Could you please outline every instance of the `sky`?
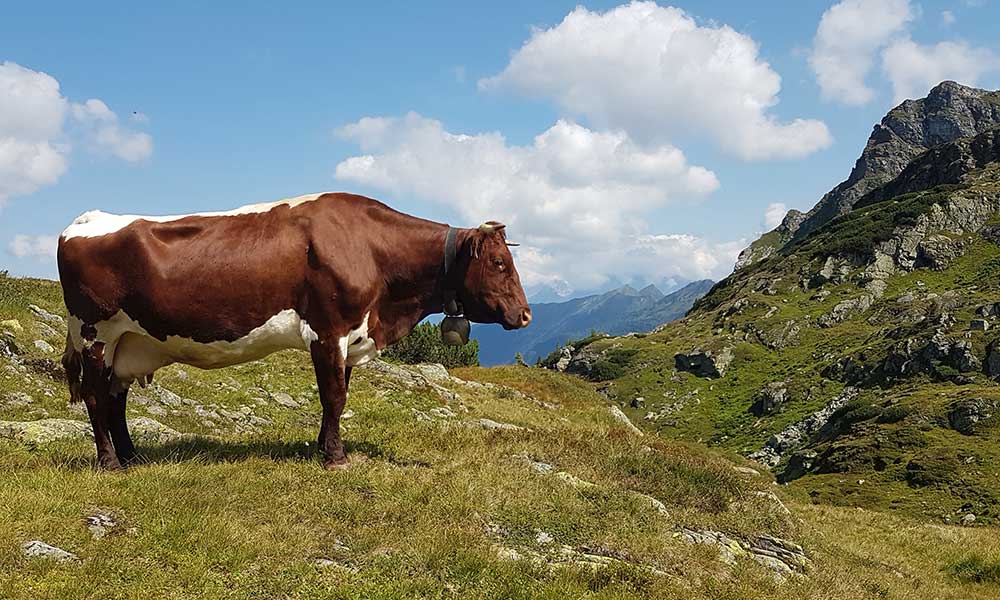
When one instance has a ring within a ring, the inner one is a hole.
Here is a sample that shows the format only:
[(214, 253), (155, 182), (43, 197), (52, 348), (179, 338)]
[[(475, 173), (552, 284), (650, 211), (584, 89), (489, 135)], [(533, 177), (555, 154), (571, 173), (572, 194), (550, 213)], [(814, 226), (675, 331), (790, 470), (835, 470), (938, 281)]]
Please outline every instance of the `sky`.
[(56, 277), (54, 251), (58, 235), (77, 216), (92, 209), (131, 214), (181, 214), (224, 209), (322, 191), (350, 191), (374, 197), (408, 213), (467, 228), (488, 220), (503, 221), (516, 242), (516, 263), (530, 295), (578, 295), (627, 283), (668, 288), (687, 280), (725, 277), (742, 247), (777, 224), (788, 208), (808, 209), (848, 174), (876, 121), (903, 99), (920, 97), (945, 78), (990, 89), (1000, 88), (1000, 44), (992, 33), (1000, 15), (996, 0), (844, 0), (840, 2), (551, 2), (490, 3), (175, 2), (115, 4), (25, 2), (6, 5), (0, 25), (0, 268), (16, 275)]

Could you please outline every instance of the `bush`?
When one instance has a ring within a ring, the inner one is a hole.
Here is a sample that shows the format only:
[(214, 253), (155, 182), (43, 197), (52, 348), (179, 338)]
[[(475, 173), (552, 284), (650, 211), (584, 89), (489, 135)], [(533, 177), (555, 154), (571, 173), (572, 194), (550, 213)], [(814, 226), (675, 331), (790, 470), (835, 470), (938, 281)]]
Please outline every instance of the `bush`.
[(946, 566), (945, 571), (957, 579), (964, 582), (979, 583), (1000, 583), (1000, 561), (984, 559), (983, 557), (973, 554)]
[(439, 363), (448, 368), (479, 365), (478, 354), (479, 346), (477, 341), (473, 340), (462, 346), (446, 346), (441, 340), (439, 325), (423, 323), (413, 329), (410, 334), (383, 351), (382, 357), (388, 360), (407, 364), (426, 363)]
[(896, 404), (888, 407), (880, 414), (877, 420), (880, 423), (889, 424), (898, 422), (904, 419), (911, 414), (911, 409), (905, 406)]
[(638, 351), (633, 349), (614, 349), (606, 352), (603, 358), (596, 361), (587, 376), (591, 381), (606, 381), (619, 378), (625, 374), (627, 368)]

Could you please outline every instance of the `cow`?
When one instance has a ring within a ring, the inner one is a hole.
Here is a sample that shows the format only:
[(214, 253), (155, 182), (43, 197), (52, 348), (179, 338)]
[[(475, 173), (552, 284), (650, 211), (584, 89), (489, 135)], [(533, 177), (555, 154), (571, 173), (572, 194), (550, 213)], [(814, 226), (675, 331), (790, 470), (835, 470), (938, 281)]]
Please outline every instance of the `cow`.
[(81, 215), (59, 236), (58, 269), (69, 320), (67, 344), (63, 359), (72, 401), (84, 401), (93, 429), (99, 469), (117, 470), (138, 460), (126, 423), (126, 399), (131, 384), (151, 382), (155, 370), (177, 362), (208, 370), (248, 362), (287, 348), (310, 352), (323, 410), (318, 443), (327, 470), (348, 465), (339, 427), (353, 367), (365, 363), (410, 332), (423, 318), (442, 312), (480, 323), (498, 323), (508, 330), (526, 327), (532, 316), (506, 240), (504, 224), (492, 221), (475, 228), (457, 228), (401, 213), (371, 198), (345, 193), (322, 193), (242, 207), (231, 211), (172, 216), (116, 215), (94, 210)]

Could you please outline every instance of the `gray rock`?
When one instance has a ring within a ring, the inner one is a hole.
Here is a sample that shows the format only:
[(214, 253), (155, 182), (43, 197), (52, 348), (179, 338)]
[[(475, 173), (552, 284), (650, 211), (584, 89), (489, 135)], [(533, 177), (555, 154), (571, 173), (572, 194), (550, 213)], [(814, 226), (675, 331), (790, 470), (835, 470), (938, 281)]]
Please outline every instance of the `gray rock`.
[(945, 235), (937, 234), (932, 234), (920, 242), (917, 249), (916, 267), (926, 267), (938, 271), (944, 270), (957, 258), (964, 254), (967, 245), (964, 239), (955, 240)]
[(717, 352), (707, 351), (695, 351), (689, 354), (675, 354), (675, 368), (679, 371), (689, 372), (699, 377), (712, 378), (718, 378), (723, 376), (734, 355), (731, 347), (726, 347)]
[(437, 383), (447, 383), (451, 381), (451, 377), (447, 370), (442, 364), (434, 363), (423, 363), (421, 364), (411, 365), (429, 381)]
[(10, 392), (0, 397), (0, 407), (7, 408), (20, 408), (32, 404), (34, 400), (31, 396), (24, 392), (18, 392)]
[(480, 427), (487, 430), (496, 431), (522, 431), (526, 428), (514, 424), (498, 422), (487, 418), (481, 418), (474, 422)]
[(998, 409), (998, 401), (979, 398), (967, 400), (961, 400), (953, 404), (948, 414), (948, 420), (951, 428), (965, 435), (975, 435), (978, 424), (992, 417)]
[(801, 446), (806, 443), (811, 435), (819, 431), (829, 420), (834, 413), (858, 395), (857, 389), (847, 386), (842, 393), (830, 401), (825, 407), (770, 437), (763, 448), (751, 454), (749, 458), (771, 467), (776, 466), (780, 461), (782, 455)]
[(750, 407), (750, 412), (757, 416), (762, 416), (770, 414), (776, 411), (783, 404), (788, 400), (788, 391), (785, 382), (774, 382), (765, 385), (758, 394), (754, 402)]
[(272, 400), (276, 403), (286, 408), (295, 409), (299, 407), (299, 404), (288, 394), (284, 392), (280, 392), (272, 395)]
[(59, 562), (77, 562), (81, 559), (74, 554), (50, 545), (38, 540), (33, 540), (22, 544), (22, 554), (28, 558), (40, 558), (53, 560)]
[(623, 425), (628, 429), (634, 433), (641, 436), (644, 433), (638, 427), (633, 424), (629, 418), (619, 407), (613, 405), (609, 407), (609, 409), (612, 416), (615, 420)]
[(976, 515), (972, 513), (968, 513), (962, 517), (962, 524), (967, 526), (973, 524), (977, 519)]
[(33, 344), (35, 348), (44, 353), (49, 354), (54, 353), (55, 349), (52, 345), (47, 342), (43, 340), (36, 340)]
[(783, 581), (789, 576), (796, 573), (803, 573), (808, 569), (810, 562), (801, 546), (783, 539), (767, 535), (762, 535), (746, 541), (731, 537), (721, 532), (710, 530), (697, 530), (682, 528), (675, 533), (675, 537), (694, 544), (710, 545), (718, 548), (720, 561), (729, 564), (735, 564), (738, 558), (749, 558), (767, 567), (779, 583)]
[(38, 318), (44, 321), (61, 325), (65, 324), (63, 317), (48, 312), (34, 304), (29, 304), (28, 309)]
[(96, 511), (87, 517), (85, 521), (93, 539), (100, 539), (104, 537), (119, 524), (113, 515), (100, 511)]
[(555, 370), (562, 372), (566, 371), (573, 357), (571, 347), (565, 346), (560, 349), (560, 355), (555, 364)]
[[(90, 422), (66, 419), (52, 418), (32, 421), (0, 421), (0, 437), (32, 445), (49, 443), (61, 440), (82, 440), (94, 437)], [(148, 417), (138, 417), (127, 422), (133, 439), (138, 442), (147, 442), (160, 443), (180, 439), (183, 435)]]

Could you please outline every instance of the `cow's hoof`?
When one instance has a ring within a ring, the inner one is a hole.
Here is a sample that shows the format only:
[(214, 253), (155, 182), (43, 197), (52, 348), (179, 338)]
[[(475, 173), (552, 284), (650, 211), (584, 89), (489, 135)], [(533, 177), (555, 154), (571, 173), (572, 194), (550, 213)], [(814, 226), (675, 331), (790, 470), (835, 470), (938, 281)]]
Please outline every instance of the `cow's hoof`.
[(98, 469), (102, 471), (117, 472), (124, 471), (125, 467), (121, 464), (117, 458), (111, 458), (109, 459), (104, 459), (99, 461), (98, 465)]
[(324, 461), (323, 465), (325, 470), (330, 471), (340, 471), (348, 469), (351, 464), (350, 458), (345, 457), (338, 459), (329, 459)]

